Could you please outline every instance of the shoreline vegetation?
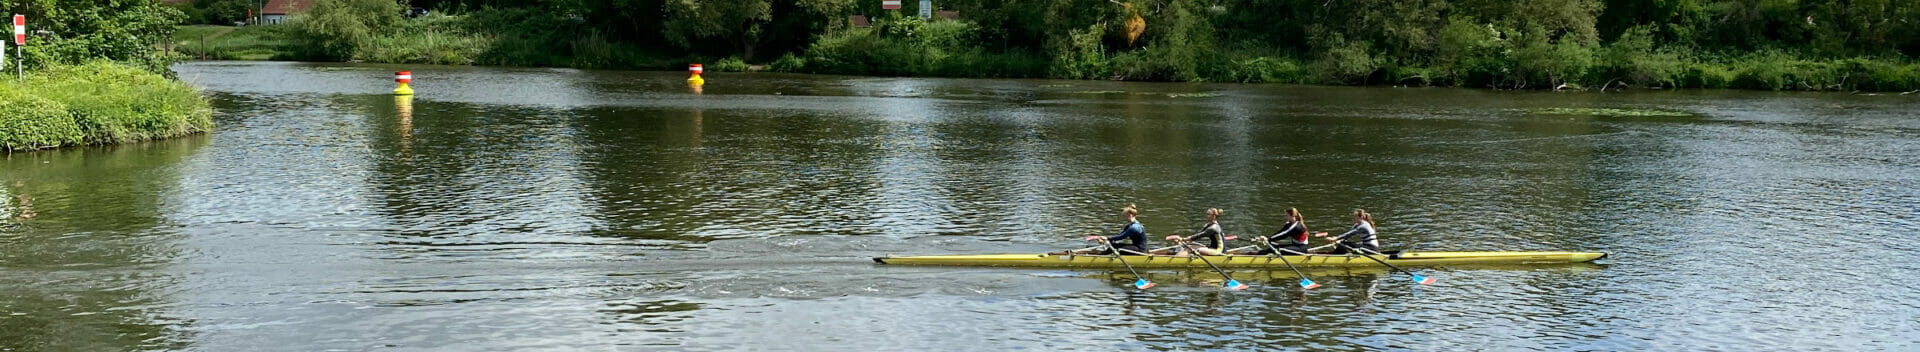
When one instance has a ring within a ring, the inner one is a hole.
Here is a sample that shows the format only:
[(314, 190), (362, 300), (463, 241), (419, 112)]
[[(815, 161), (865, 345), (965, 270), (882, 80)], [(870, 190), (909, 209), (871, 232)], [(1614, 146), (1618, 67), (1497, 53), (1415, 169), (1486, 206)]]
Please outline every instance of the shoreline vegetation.
[(182, 136), (210, 131), (213, 127), (210, 104), (196, 89), (184, 83), (135, 66), (103, 60), (81, 64), (45, 66), (32, 71), (23, 82), (6, 78), (0, 85), (0, 151), (12, 152), (82, 145), (114, 144)]
[[(679, 69), (687, 63), (704, 63), (710, 72), (750, 70), (851, 75), (1420, 86), (1514, 89), (1593, 90), (1688, 88), (1821, 91), (1920, 92), (1920, 14), (1920, 2), (1858, 1), (1845, 4), (1804, 4), (1790, 1), (1558, 0), (1519, 2), (1487, 0), (1361, 1), (1357, 2), (1220, 0), (1048, 1), (1018, 4), (981, 0), (951, 0), (941, 9), (958, 11), (954, 19), (912, 17), (914, 2), (901, 11), (880, 11), (876, 1), (713, 0), (695, 3), (655, 1), (629, 7), (598, 3), (579, 7), (509, 0), (414, 0), (412, 5), (434, 8), (431, 15), (405, 19), (401, 6), (387, 0), (317, 0), (312, 9), (280, 25), (238, 27), (181, 27), (171, 46), (186, 56), (216, 59), (279, 60), (633, 69)], [(881, 13), (867, 26), (853, 26), (848, 14)]]

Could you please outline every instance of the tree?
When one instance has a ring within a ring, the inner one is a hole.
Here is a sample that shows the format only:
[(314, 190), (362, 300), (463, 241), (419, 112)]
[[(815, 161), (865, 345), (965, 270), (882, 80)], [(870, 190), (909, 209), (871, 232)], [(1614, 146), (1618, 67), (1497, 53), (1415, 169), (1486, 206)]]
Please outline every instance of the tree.
[(38, 67), (56, 63), (75, 64), (96, 59), (106, 59), (131, 63), (155, 71), (163, 71), (168, 61), (152, 48), (171, 37), (176, 26), (185, 16), (179, 10), (160, 5), (155, 1), (87, 0), (0, 0), (0, 5), (27, 15), (29, 32), (47, 34), (31, 34), (28, 44), (23, 48), (28, 65)]
[(675, 0), (666, 2), (666, 20), (663, 24), (666, 37), (669, 41), (685, 49), (697, 50), (704, 39), (736, 44), (741, 50), (743, 59), (751, 60), (756, 47), (763, 37), (763, 26), (772, 19), (771, 4), (768, 0)]

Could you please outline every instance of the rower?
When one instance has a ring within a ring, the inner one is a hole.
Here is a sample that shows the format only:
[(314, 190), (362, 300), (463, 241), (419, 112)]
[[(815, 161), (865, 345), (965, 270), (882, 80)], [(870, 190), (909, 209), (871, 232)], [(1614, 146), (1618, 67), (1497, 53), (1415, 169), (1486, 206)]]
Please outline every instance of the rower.
[[(1216, 208), (1210, 208), (1204, 212), (1208, 223), (1194, 234), (1183, 238), (1176, 235), (1167, 236), (1167, 241), (1173, 241), (1181, 244), (1178, 248), (1177, 256), (1185, 256), (1195, 252), (1204, 255), (1215, 256), (1223, 254), (1225, 242), (1224, 232), (1217, 219), (1224, 211)], [(1199, 240), (1204, 240), (1204, 244), (1195, 242)]]
[[(1108, 244), (1109, 249), (1086, 253), (1103, 255), (1112, 254), (1114, 250), (1120, 250), (1122, 255), (1146, 255), (1147, 251), (1145, 248), (1146, 238), (1144, 227), (1137, 219), (1138, 210), (1135, 205), (1130, 204), (1122, 209), (1123, 217), (1126, 223), (1117, 235), (1108, 237), (1096, 236), (1089, 236), (1085, 239), (1092, 241), (1102, 241)], [(1128, 243), (1117, 243), (1124, 240)]]
[[(1363, 250), (1370, 254), (1378, 254), (1379, 244), (1377, 237), (1377, 232), (1374, 227), (1370, 214), (1362, 209), (1355, 209), (1353, 214), (1355, 225), (1348, 231), (1329, 240), (1342, 243), (1346, 246), (1339, 246), (1330, 254), (1347, 254), (1351, 252), (1346, 247), (1350, 247)], [(1325, 237), (1326, 233), (1316, 234), (1316, 237)]]
[(1287, 220), (1284, 228), (1271, 235), (1255, 238), (1255, 241), (1265, 241), (1272, 246), (1259, 246), (1254, 249), (1239, 252), (1234, 254), (1256, 254), (1261, 255), (1274, 254), (1276, 248), (1281, 255), (1304, 255), (1308, 253), (1309, 239), (1309, 232), (1307, 227), (1304, 223), (1304, 218), (1296, 208), (1290, 208), (1285, 211)]

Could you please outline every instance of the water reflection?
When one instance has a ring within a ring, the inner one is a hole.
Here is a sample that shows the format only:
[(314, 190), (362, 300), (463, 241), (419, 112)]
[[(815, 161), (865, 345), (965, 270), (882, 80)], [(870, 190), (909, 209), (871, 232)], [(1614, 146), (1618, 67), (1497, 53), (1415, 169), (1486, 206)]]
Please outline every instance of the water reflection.
[(163, 270), (172, 259), (184, 254), (177, 228), (159, 214), (167, 195), (175, 192), (178, 162), (207, 145), (207, 136), (191, 136), (173, 140), (108, 147), (90, 147), (7, 154), (0, 165), (0, 225), (0, 350), (59, 350), (176, 349), (189, 343), (191, 322), (168, 311), (177, 300), (169, 294), (178, 290), (180, 275)]

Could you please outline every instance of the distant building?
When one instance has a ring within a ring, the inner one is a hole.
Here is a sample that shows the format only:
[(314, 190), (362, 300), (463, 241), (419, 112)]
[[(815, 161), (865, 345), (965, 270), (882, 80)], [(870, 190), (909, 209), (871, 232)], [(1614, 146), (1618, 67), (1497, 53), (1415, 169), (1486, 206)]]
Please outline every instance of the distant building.
[(278, 24), (283, 23), (293, 15), (305, 12), (312, 7), (315, 0), (269, 0), (262, 11), (262, 20), (264, 24)]

